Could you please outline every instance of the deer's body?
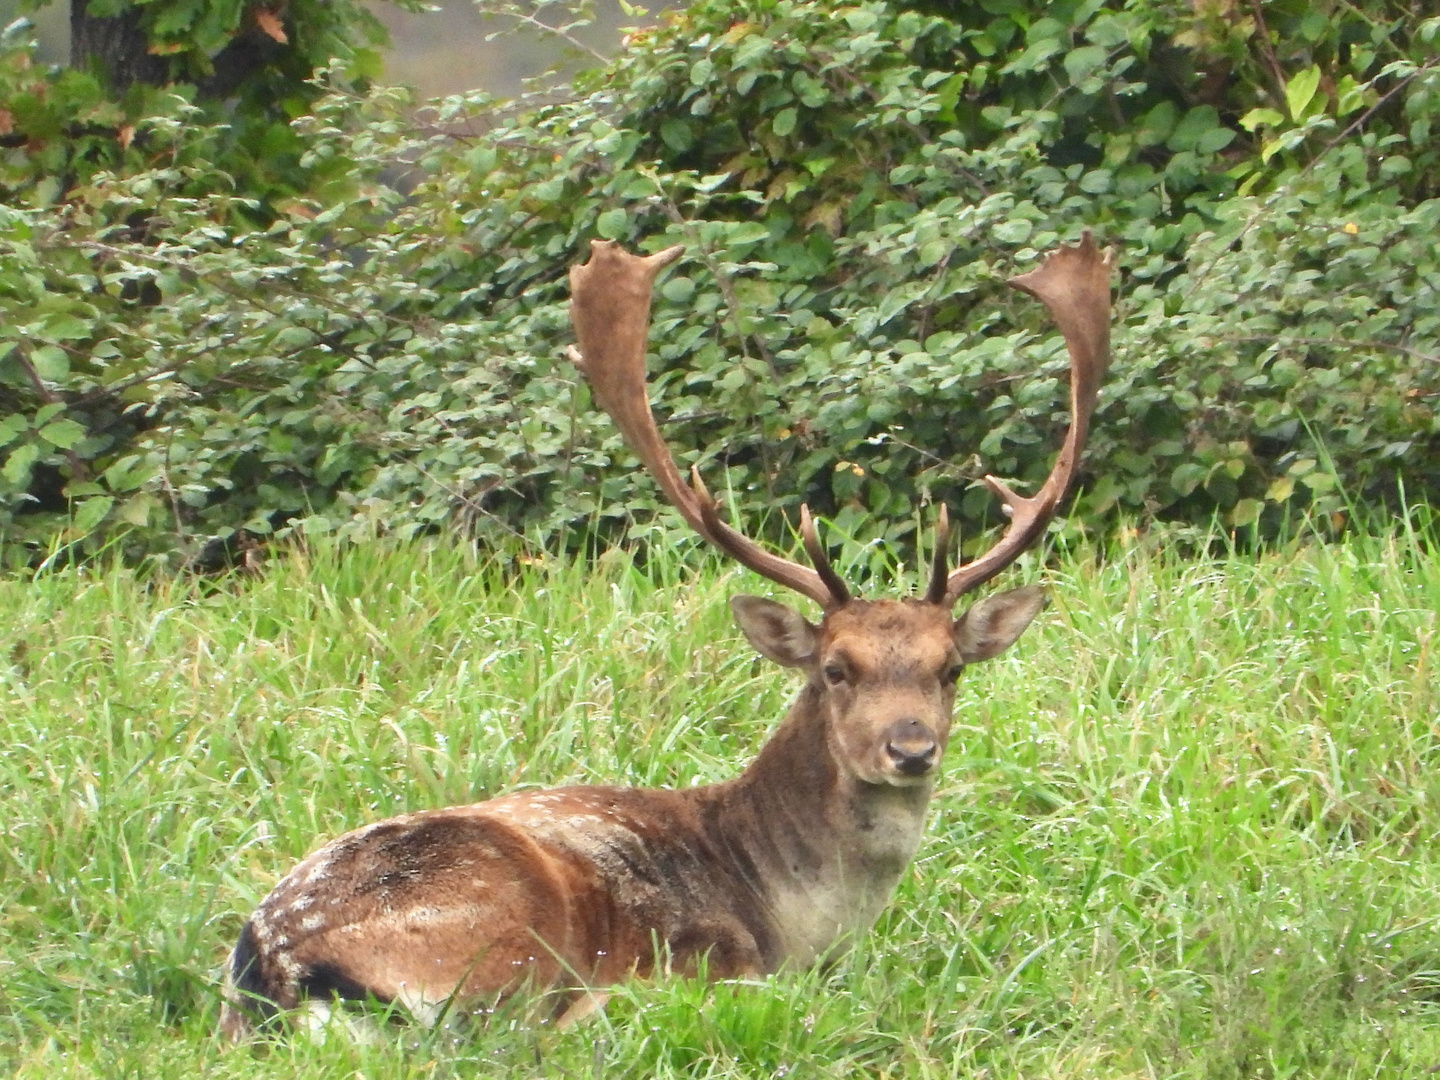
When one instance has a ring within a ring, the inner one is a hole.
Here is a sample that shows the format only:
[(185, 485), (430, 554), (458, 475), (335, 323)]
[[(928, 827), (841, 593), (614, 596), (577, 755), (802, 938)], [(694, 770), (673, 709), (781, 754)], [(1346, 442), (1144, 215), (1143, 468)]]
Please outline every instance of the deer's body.
[(873, 923), (920, 844), (935, 774), (949, 740), (957, 679), (967, 664), (992, 658), (1015, 641), (1045, 603), (1041, 589), (1027, 587), (990, 595), (956, 618), (951, 610), (958, 596), (991, 577), (1039, 535), (1074, 471), (1105, 353), (1109, 266), (1088, 241), (1063, 251), (1019, 283), (1042, 297), (1060, 322), (1074, 361), (1072, 429), (1052, 477), (1037, 496), (1025, 500), (989, 477), (1014, 519), (1000, 543), (984, 556), (947, 574), (943, 511), (932, 583), (924, 599), (866, 601), (853, 598), (827, 561), (806, 511), (801, 526), (814, 569), (769, 554), (724, 524), (703, 486), (685, 488), (654, 427), (644, 389), (644, 335), (653, 276), (679, 249), (641, 260), (598, 241), (592, 263), (572, 271), (575, 321), (596, 396), (696, 531), (754, 570), (821, 603), (825, 615), (817, 625), (778, 602), (743, 596), (731, 600), (739, 626), (760, 654), (804, 673), (807, 682), (789, 713), (751, 765), (733, 781), (684, 791), (578, 786), (510, 795), (472, 805), (401, 816), (346, 834), (315, 851), (282, 880), (246, 923), (231, 959), (222, 1030), (237, 1039), (257, 1020), (336, 996), (397, 1002), (426, 1019), (449, 1003), (463, 1009), (492, 1004), (525, 987), (586, 989), (649, 973), (662, 963), (719, 977), (756, 975), (815, 962)]
[[(524, 986), (601, 986), (653, 970), (659, 962), (692, 971), (703, 957), (707, 973), (716, 978), (771, 973), (786, 964), (808, 965), (874, 921), (921, 842), (933, 776), (864, 779), (836, 757), (834, 715), (821, 677), (811, 680), (760, 754), (738, 778), (719, 784), (680, 790), (579, 787), (520, 793), (475, 804), (391, 818), (344, 835), (311, 854), (283, 879), (249, 919), (231, 963), (236, 1001), (269, 1002), (259, 1012), (297, 1008), (306, 997), (329, 994), (398, 1002), (424, 1018), (449, 999), (491, 1003)], [(891, 684), (905, 683), (894, 654), (927, 630), (931, 655), (914, 655), (931, 693), (887, 694), (884, 708), (867, 707), (867, 726), (887, 727), (912, 714), (948, 735), (951, 692), (941, 675), (954, 661), (950, 620), (926, 604), (884, 600), (867, 605), (867, 635), (848, 634), (849, 661), (892, 672)], [(246, 1011), (230, 1006), (225, 1015), (226, 1032), (236, 1037), (246, 1029)]]

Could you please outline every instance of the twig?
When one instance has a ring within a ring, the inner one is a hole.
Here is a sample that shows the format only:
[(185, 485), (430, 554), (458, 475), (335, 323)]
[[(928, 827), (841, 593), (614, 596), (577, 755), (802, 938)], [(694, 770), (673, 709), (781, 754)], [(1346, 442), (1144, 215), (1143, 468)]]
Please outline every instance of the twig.
[(529, 25), (543, 36), (548, 35), (557, 37), (574, 48), (587, 53), (602, 64), (608, 64), (612, 58), (579, 39), (569, 32), (568, 28), (552, 26), (539, 19), (533, 13), (524, 13), (512, 9), (494, 13), (515, 19), (519, 23)]
[[(917, 331), (917, 340), (923, 343), (928, 336), (929, 323), (934, 311), (936, 301), (932, 300), (921, 309), (919, 324)], [(954, 251), (953, 246), (939, 261), (933, 274), (927, 292), (933, 290), (943, 279), (944, 275)]]
[[(115, 383), (99, 384), (80, 394), (73, 403), (78, 406), (87, 406), (106, 398), (112, 398), (134, 387), (164, 375), (172, 373), (196, 361), (201, 357), (216, 352), (216, 346), (208, 346), (193, 353), (150, 370)], [(223, 343), (227, 345), (233, 342), (232, 338)]]
[(1337, 338), (1292, 337), (1279, 334), (1269, 335), (1239, 335), (1215, 334), (1210, 336), (1216, 340), (1234, 343), (1271, 343), (1285, 345), (1315, 346), (1350, 349), (1371, 349), (1397, 352), (1417, 359), (1440, 364), (1440, 357), (1407, 346), (1374, 340), (1361, 340), (1355, 341)]
[[(1270, 39), (1267, 25), (1264, 19), (1261, 0), (1251, 0), (1251, 7), (1259, 31), (1258, 38), (1262, 45), (1262, 53), (1269, 64), (1272, 76), (1275, 80), (1278, 94), (1277, 103), (1284, 102), (1288, 106), (1285, 77)], [(1291, 116), (1292, 121), (1298, 121), (1298, 117)]]
[[(518, 539), (528, 547), (533, 547), (531, 540), (499, 516), (490, 511), (459, 490), (447, 484), (434, 475), (420, 462), (406, 457), (396, 451), (391, 451), (392, 458), (406, 462), (438, 488), (462, 504), (473, 513), (490, 519), (502, 529)], [(478, 493), (481, 497), (502, 486), (503, 481), (497, 477), (488, 484)]]
[(171, 452), (174, 440), (174, 430), (166, 441), (164, 459), (161, 471), (161, 481), (169, 500), (177, 536), (185, 547), (189, 546), (190, 539), (185, 526), (179, 496), (170, 478)]

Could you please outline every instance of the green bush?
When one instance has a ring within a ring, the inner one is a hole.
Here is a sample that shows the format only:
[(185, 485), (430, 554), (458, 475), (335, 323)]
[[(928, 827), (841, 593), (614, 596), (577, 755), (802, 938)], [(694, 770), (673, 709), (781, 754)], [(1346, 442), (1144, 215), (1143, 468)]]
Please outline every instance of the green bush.
[(1077, 520), (1103, 529), (1119, 513), (1272, 528), (1287, 514), (1387, 499), (1402, 474), (1411, 494), (1435, 497), (1440, 345), (1439, 164), (1430, 128), (1440, 110), (1440, 23), (1419, 2), (1364, 2), (1316, 19), (1309, 4), (1270, 2), (1254, 8), (1144, 2), (913, 4), (705, 1), (628, 40), (622, 64), (581, 76), (567, 100), (515, 114), (479, 97), (446, 101), (415, 122), (403, 93), (335, 91), (292, 125), (310, 185), (263, 228), (244, 225), (249, 191), (207, 152), (215, 131), (186, 121), (185, 105), (135, 121), (145, 158), (85, 179), (48, 204), (24, 187), (0, 220), (0, 360), (3, 521), (12, 562), (67, 540), (93, 548), (121, 530), (131, 552), (194, 554), (236, 533), (456, 527), (533, 536), (644, 534), (657, 499), (561, 354), (569, 339), (564, 271), (597, 235), (651, 248), (684, 241), (691, 256), (660, 283), (652, 339), (657, 410), (682, 459), (699, 462), (747, 522), (807, 499), (856, 540), (912, 544), (922, 504), (945, 500), (975, 535), (994, 513), (976, 478), (987, 471), (1032, 482), (1046, 474), (1066, 419), (1065, 353), (1038, 306), (1002, 281), (1089, 226), (1120, 253), (1115, 359), (1096, 421)]

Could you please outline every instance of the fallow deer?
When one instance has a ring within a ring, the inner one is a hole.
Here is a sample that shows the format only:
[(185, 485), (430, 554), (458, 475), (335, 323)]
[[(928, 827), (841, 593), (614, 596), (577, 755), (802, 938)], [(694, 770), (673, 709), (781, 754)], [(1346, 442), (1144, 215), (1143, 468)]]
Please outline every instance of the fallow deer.
[(1063, 334), (1071, 359), (1071, 425), (1050, 477), (1034, 497), (1021, 497), (993, 476), (984, 477), (1011, 520), (996, 545), (969, 563), (947, 570), (948, 516), (940, 510), (932, 574), (923, 599), (855, 599), (826, 556), (807, 508), (801, 507), (801, 534), (811, 567), (767, 551), (726, 523), (697, 473), (686, 486), (654, 423), (644, 379), (650, 306), (655, 276), (683, 252), (677, 246), (643, 258), (596, 240), (589, 263), (571, 268), (572, 316), (580, 348), (569, 351), (592, 385), (595, 397), (695, 532), (749, 569), (816, 602), (824, 612), (817, 625), (786, 605), (752, 596), (734, 596), (732, 609), (742, 633), (762, 655), (804, 674), (806, 684), (778, 729), (740, 777), (688, 791), (587, 786), (515, 793), (471, 805), (415, 813), (374, 823), (325, 844), (286, 875), (245, 924), (229, 961), (222, 1032), (238, 1039), (259, 1020), (336, 997), (399, 1003), (423, 1020), (451, 1007), (491, 1006), (523, 987), (554, 988), (572, 996), (668, 965), (718, 978), (760, 975), (829, 955), (876, 918), (920, 843), (928, 803), (950, 732), (957, 679), (966, 665), (994, 657), (1014, 642), (1045, 603), (1042, 589), (1026, 586), (983, 598), (956, 619), (956, 600), (995, 576), (1041, 535), (1075, 474), (1109, 353), (1110, 262), (1087, 232), (1080, 244), (1055, 251), (1040, 267), (1009, 282), (1043, 301)]

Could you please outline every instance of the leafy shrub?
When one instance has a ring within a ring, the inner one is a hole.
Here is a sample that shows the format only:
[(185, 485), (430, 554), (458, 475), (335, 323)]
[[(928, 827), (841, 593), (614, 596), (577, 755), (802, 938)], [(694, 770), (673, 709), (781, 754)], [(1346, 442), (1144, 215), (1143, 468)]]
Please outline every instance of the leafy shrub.
[(1038, 307), (1002, 282), (1088, 225), (1120, 251), (1116, 357), (1095, 427), (1079, 518), (1102, 528), (1117, 512), (1271, 528), (1283, 513), (1388, 497), (1400, 473), (1424, 496), (1440, 463), (1433, 398), (1440, 390), (1436, 162), (1430, 128), (1440, 108), (1439, 23), (1418, 4), (1368, 1), (1316, 21), (1309, 5), (1272, 2), (1248, 9), (1140, 2), (831, 5), (797, 0), (704, 0), (660, 27), (631, 35), (622, 64), (582, 76), (567, 99), (516, 116), (480, 96), (443, 102), (418, 125), (402, 92), (336, 90), (293, 124), (310, 185), (261, 229), (245, 223), (249, 192), (210, 155), (215, 129), (189, 123), (184, 101), (135, 122), (145, 158), (87, 178), (48, 206), (31, 192), (0, 214), (0, 383), (6, 395), (0, 487), (11, 559), (26, 560), (61, 536), (93, 547), (120, 526), (132, 551), (195, 553), (239, 531), (467, 528), (552, 537), (576, 524), (604, 536), (645, 532), (656, 497), (568, 364), (565, 270), (597, 235), (651, 247), (685, 241), (692, 255), (662, 282), (654, 314), (655, 390), (665, 430), (749, 521), (807, 498), (854, 538), (911, 544), (922, 503), (946, 500), (974, 538), (993, 510), (976, 479), (986, 471), (1034, 482), (1047, 472), (1066, 411), (1063, 350)]

